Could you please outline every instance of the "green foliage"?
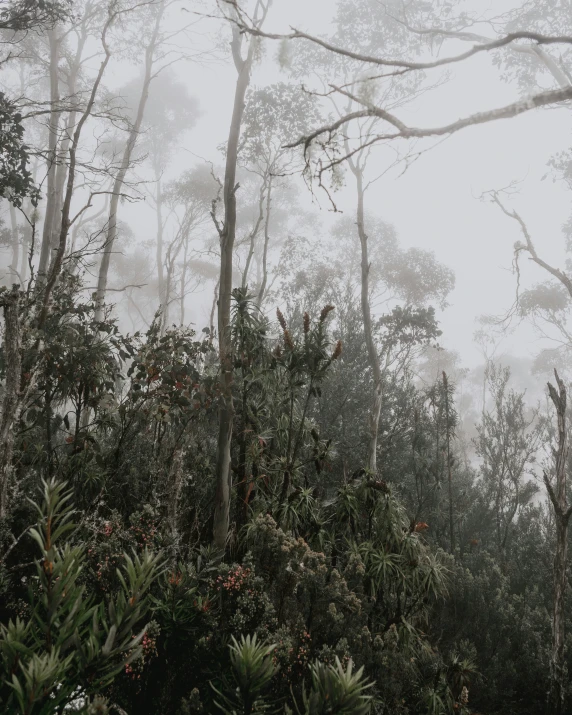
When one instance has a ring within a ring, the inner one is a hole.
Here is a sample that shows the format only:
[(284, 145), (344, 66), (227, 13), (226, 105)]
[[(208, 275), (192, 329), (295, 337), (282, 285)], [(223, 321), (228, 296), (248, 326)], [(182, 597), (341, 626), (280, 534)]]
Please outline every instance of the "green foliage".
[(276, 672), (271, 656), (274, 646), (266, 646), (258, 643), (256, 635), (252, 636), (242, 636), (239, 642), (233, 637), (230, 647), (230, 661), (233, 680), (232, 686), (227, 686), (228, 695), (223, 694), (213, 687), (220, 699), (215, 704), (226, 715), (250, 715), (255, 712), (270, 712), (270, 707), (264, 704), (264, 694), (268, 690), (270, 683)]
[(335, 666), (323, 664), (319, 662), (314, 663), (311, 668), (311, 690), (303, 695), (303, 708), (296, 708), (298, 715), (366, 715), (371, 712), (374, 698), (366, 692), (373, 686), (363, 678), (363, 667), (354, 673), (351, 659), (345, 669), (337, 658)]
[[(0, 704), (16, 712), (100, 711), (155, 712), (414, 713), (526, 712), (543, 702), (549, 672), (551, 523), (542, 507), (531, 502), (526, 480), (531, 443), (542, 434), (519, 393), (510, 390), (506, 372), (491, 377), (491, 400), (476, 433), (480, 472), (464, 461), (458, 446), (462, 424), (453, 381), (416, 386), (413, 359), (439, 335), (433, 311), (424, 305), (395, 307), (378, 322), (375, 334), (379, 355), (386, 359), (379, 453), (383, 479), (363, 471), (364, 403), (372, 384), (359, 328), (359, 307), (351, 296), (334, 311), (325, 291), (317, 289), (312, 310), (295, 301), (271, 323), (246, 288), (235, 290), (232, 309), (233, 388), (234, 410), (231, 539), (224, 555), (209, 547), (216, 451), (217, 365), (214, 347), (187, 328), (164, 330), (157, 320), (144, 335), (124, 336), (114, 320), (95, 321), (93, 301), (78, 299), (79, 279), (65, 273), (54, 293), (53, 310), (43, 331), (23, 334), (23, 385), (33, 385), (18, 431), (11, 510), (0, 531), (1, 645), (4, 681), (0, 689)], [(456, 550), (449, 554), (447, 477), (451, 466)], [(37, 511), (24, 496), (43, 484), (44, 504)], [(505, 545), (495, 537), (496, 523), (509, 526)], [(448, 436), (453, 450), (449, 465), (444, 447)], [(164, 568), (149, 553), (161, 550)], [(25, 530), (39, 516), (30, 539)]]
[[(3, 149), (0, 153), (0, 195), (8, 199), (14, 206), (19, 207), (26, 196), (30, 196), (36, 206), (40, 195), (33, 183), (31, 173), (28, 168), (29, 158), (29, 149), (23, 142), (24, 129), (22, 122), (22, 116), (14, 104), (4, 93), (0, 91), (0, 145)], [(2, 14), (0, 14), (0, 27), (2, 22)]]
[(56, 713), (64, 705), (102, 691), (132, 662), (141, 657), (141, 642), (145, 635), (144, 619), (149, 607), (148, 592), (158, 573), (159, 559), (146, 551), (141, 557), (124, 555), (124, 566), (118, 573), (120, 588), (107, 603), (97, 602), (88, 594), (82, 580), (85, 558), (83, 546), (72, 545), (71, 534), (76, 526), (72, 523), (71, 493), (62, 482), (43, 482), (43, 500), (41, 505), (34, 504), (39, 516), (37, 526), (29, 531), (41, 552), (35, 561), (36, 575), (31, 584), (30, 599), (32, 614), (27, 622), (17, 618), (1, 626), (0, 637), (3, 676), (0, 700), (5, 708), (24, 713)]

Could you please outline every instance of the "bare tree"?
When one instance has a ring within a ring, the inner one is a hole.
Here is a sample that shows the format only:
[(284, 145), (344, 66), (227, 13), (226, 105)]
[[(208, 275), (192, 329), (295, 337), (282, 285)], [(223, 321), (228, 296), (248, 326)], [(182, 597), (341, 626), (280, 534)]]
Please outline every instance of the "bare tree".
[(6, 513), (9, 485), (13, 470), (13, 459), (14, 437), (26, 401), (34, 386), (39, 363), (41, 340), (35, 338), (35, 360), (28, 376), (25, 389), (21, 389), (22, 341), (31, 325), (42, 329), (51, 310), (51, 296), (61, 273), (67, 248), (70, 228), (91, 205), (92, 193), (89, 200), (75, 215), (70, 212), (74, 193), (78, 160), (78, 150), (83, 128), (92, 114), (101, 83), (112, 53), (107, 42), (107, 34), (118, 16), (133, 9), (127, 8), (118, 9), (116, 2), (112, 1), (108, 8), (108, 16), (101, 34), (101, 42), (104, 54), (85, 107), (76, 126), (69, 147), (67, 178), (57, 249), (42, 287), (41, 299), (36, 301), (36, 309), (25, 314), (21, 311), (22, 295), (17, 284), (11, 292), (4, 295), (3, 302), (5, 317), (5, 349), (10, 358), (7, 370), (7, 388), (3, 399), (0, 429), (3, 439), (0, 454), (0, 513)]

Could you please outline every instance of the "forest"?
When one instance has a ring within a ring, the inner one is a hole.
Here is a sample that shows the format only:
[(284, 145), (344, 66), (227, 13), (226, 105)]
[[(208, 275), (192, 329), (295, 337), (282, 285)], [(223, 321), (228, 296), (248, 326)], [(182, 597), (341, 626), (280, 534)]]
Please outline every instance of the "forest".
[(572, 363), (572, 0), (63, 0), (0, 0), (0, 712), (8, 714), (231, 715), (565, 715), (572, 712), (572, 557), (568, 548), (571, 503)]

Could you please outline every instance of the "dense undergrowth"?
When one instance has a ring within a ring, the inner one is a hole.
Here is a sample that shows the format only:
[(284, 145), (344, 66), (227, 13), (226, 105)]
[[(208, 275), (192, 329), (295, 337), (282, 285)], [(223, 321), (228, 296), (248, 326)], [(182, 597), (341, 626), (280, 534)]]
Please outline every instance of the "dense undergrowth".
[[(231, 535), (224, 554), (211, 545), (218, 367), (209, 336), (174, 328), (162, 333), (155, 324), (146, 335), (122, 336), (112, 319), (95, 322), (92, 302), (81, 303), (75, 279), (69, 278), (58, 288), (57, 305), (40, 337), (32, 330), (23, 338), (23, 379), (36, 381), (19, 422), (8, 515), (2, 522), (1, 601), (2, 707), (4, 712), (250, 713), (255, 712), (343, 713), (472, 713), (477, 706), (488, 712), (534, 713), (546, 697), (550, 624), (550, 524), (542, 507), (529, 504), (533, 489), (524, 490), (519, 519), (504, 522), (503, 540), (497, 542), (499, 512), (492, 475), (464, 466), (454, 445), (453, 478), (454, 553), (450, 553), (446, 463), (443, 447), (457, 417), (443, 408), (454, 388), (439, 381), (428, 390), (416, 386), (409, 370), (387, 376), (380, 476), (360, 468), (365, 448), (360, 415), (360, 391), (368, 390), (368, 370), (359, 363), (359, 328), (343, 347), (338, 337), (344, 327), (332, 306), (269, 324), (244, 291), (235, 291), (232, 326), (235, 403)], [(380, 320), (379, 341), (415, 342), (418, 322), (394, 313), (392, 334)], [(522, 403), (505, 390), (498, 402), (516, 431)], [(497, 417), (489, 415), (487, 446), (501, 438)], [(26, 359), (37, 366), (33, 375), (26, 371)]]

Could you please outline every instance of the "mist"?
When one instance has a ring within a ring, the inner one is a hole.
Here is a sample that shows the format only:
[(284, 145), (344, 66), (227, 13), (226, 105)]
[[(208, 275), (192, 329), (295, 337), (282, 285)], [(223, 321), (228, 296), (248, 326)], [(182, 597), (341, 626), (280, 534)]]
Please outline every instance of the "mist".
[(0, 0), (0, 598), (0, 704), (6, 713), (245, 713), (524, 714), (572, 712), (569, 522), (571, 514), (568, 392), (572, 379), (572, 163), (570, 147), (572, 84), (572, 6), (568, 0), (289, 0)]

